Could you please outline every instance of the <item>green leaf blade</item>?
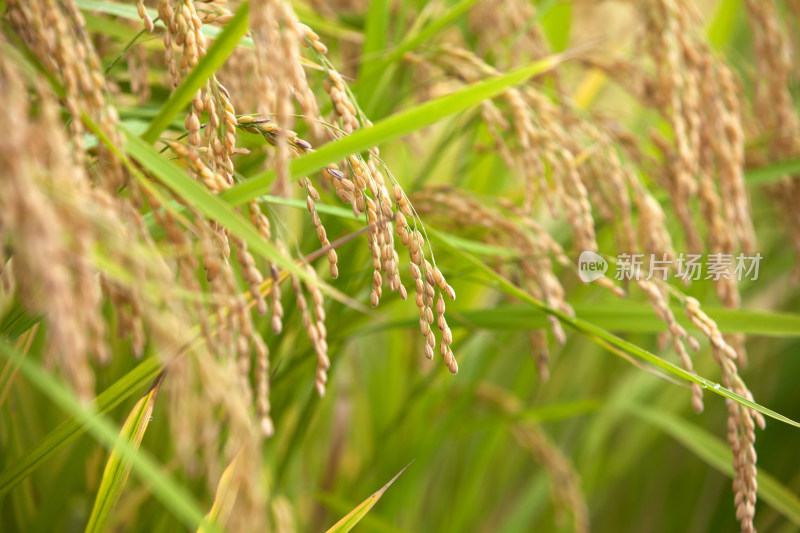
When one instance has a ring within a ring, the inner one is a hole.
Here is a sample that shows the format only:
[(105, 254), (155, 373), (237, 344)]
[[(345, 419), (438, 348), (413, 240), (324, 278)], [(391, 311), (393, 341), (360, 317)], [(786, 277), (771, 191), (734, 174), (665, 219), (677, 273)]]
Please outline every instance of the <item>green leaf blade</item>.
[(800, 428), (800, 423), (739, 395), (715, 382), (688, 371), (681, 367), (661, 358), (631, 342), (621, 338), (592, 323), (550, 307), (511, 282), (474, 256), (452, 245), (438, 232), (429, 228), (427, 232), (481, 271), (491, 279), (497, 282), (504, 292), (530, 304), (534, 307), (555, 317), (564, 324), (577, 331), (612, 352), (625, 358), (632, 357), (643, 360), (684, 380), (701, 385), (705, 389), (750, 408), (778, 421)]
[[(15, 362), (28, 380), (58, 406), (72, 416), (99, 442), (110, 451), (117, 447), (125, 459), (131, 461), (133, 470), (147, 482), (156, 497), (177, 517), (187, 526), (193, 529), (206, 522), (203, 513), (188, 491), (163, 472), (162, 466), (157, 464), (150, 455), (135, 449), (127, 441), (118, 439), (118, 432), (113, 424), (92, 406), (82, 405), (75, 395), (58, 380), (45, 372), (35, 363), (25, 358), (4, 340), (0, 340), (0, 356)], [(212, 524), (207, 524), (209, 530), (218, 533), (222, 532)]]
[[(44, 464), (58, 452), (86, 432), (87, 428), (74, 416), (69, 418), (47, 435), (20, 458), (16, 459), (9, 467), (0, 474), (0, 497), (8, 492), (29, 476), (34, 471)], [(162, 369), (161, 365), (156, 357), (150, 357), (117, 381), (96, 398), (94, 408), (97, 413), (106, 413), (137, 392), (141, 390), (154, 380)]]
[(167, 102), (163, 105), (142, 136), (145, 141), (151, 144), (155, 142), (160, 134), (167, 128), (177, 114), (190, 103), (194, 95), (223, 64), (236, 47), (248, 29), (248, 16), (249, 2), (244, 2), (205, 54), (179, 86), (175, 89)]
[[(393, 140), (428, 126), (450, 115), (466, 110), (482, 101), (496, 96), (509, 88), (519, 84), (532, 77), (547, 72), (563, 61), (564, 56), (550, 56), (533, 63), (520, 67), (500, 76), (469, 85), (458, 91), (424, 103), (393, 115), (368, 128), (357, 130), (350, 135), (327, 144), (316, 151), (307, 154), (290, 162), (290, 173), (293, 178), (306, 176), (332, 163), (385, 142)], [(274, 176), (274, 171), (270, 170), (256, 175), (224, 192), (219, 196), (232, 205), (238, 206), (267, 193)]]
[[(732, 464), (732, 454), (730, 448), (722, 441), (705, 430), (669, 413), (631, 404), (625, 404), (622, 409), (638, 418), (659, 428), (688, 449), (700, 459), (720, 472), (731, 478), (735, 476)], [(759, 469), (757, 473), (758, 484), (757, 493), (760, 498), (796, 525), (800, 526), (800, 500), (795, 493), (770, 474)]]
[(326, 533), (347, 533), (365, 516), (388, 489), (405, 471), (411, 465), (409, 464), (399, 472), (385, 485), (380, 489), (365, 500), (328, 530)]
[[(132, 464), (131, 460), (124, 457), (119, 446), (115, 446), (111, 453), (106, 465), (92, 512), (85, 530), (86, 533), (100, 533), (106, 530), (111, 514), (125, 487), (131, 470)], [(133, 450), (139, 449), (148, 426), (155, 404), (155, 400), (163, 378), (163, 375), (145, 396), (137, 402), (123, 425), (118, 439), (127, 441)]]

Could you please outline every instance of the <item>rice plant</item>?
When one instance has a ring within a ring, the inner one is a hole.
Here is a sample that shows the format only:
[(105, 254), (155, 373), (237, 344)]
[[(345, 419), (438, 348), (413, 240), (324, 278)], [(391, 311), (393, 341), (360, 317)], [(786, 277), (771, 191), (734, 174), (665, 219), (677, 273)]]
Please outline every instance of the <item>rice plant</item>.
[(0, 3), (0, 170), (0, 531), (297, 531), (456, 532), (487, 531), (800, 531), (798, 400), (800, 317), (800, 119), (797, 104), (799, 1), (639, 0), (634, 2), (543, 0), (338, 1), (264, 0), (8, 0)]

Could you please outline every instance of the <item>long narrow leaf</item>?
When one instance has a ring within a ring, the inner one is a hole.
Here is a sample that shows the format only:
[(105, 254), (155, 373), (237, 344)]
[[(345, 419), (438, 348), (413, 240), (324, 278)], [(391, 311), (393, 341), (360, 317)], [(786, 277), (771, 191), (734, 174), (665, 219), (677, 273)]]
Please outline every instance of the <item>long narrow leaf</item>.
[[(456, 236), (451, 234), (447, 234), (447, 238), (451, 243), (463, 250), (482, 255), (491, 255), (506, 258), (519, 257), (519, 252), (510, 249), (492, 245), (477, 241)], [(317, 203), (315, 207), (317, 212), (332, 215), (337, 217), (351, 220), (355, 219), (351, 209), (339, 206), (321, 203)], [(283, 205), (296, 208), (302, 210), (307, 210), (307, 205), (305, 201), (293, 198), (286, 198), (267, 195), (262, 195), (260, 200), (268, 204)]]
[(499, 284), (503, 291), (557, 318), (563, 323), (616, 354), (622, 354), (644, 360), (684, 380), (699, 384), (705, 389), (762, 413), (781, 422), (800, 428), (800, 423), (743, 397), (712, 381), (690, 372), (677, 365), (663, 359), (631, 342), (625, 340), (592, 323), (557, 310), (534, 298), (529, 294), (496, 272), (484, 263), (470, 254), (452, 246), (434, 230), (428, 229), (428, 234), (437, 237), (439, 241), (453, 250)]
[(379, 490), (373, 494), (356, 507), (327, 531), (327, 533), (345, 533), (351, 530), (371, 509), (375, 504), (383, 495), (386, 491), (410, 465), (410, 463), (397, 474), (385, 485)]
[[(626, 404), (620, 407), (632, 415), (657, 427), (682, 444), (703, 461), (728, 477), (734, 478), (731, 449), (726, 444), (703, 429), (669, 413), (632, 404)], [(760, 469), (757, 474), (758, 486), (757, 493), (760, 498), (795, 524), (800, 526), (800, 498), (791, 490), (769, 474)]]
[(790, 159), (781, 161), (771, 164), (745, 170), (745, 177), (747, 185), (762, 185), (774, 182), (790, 175), (797, 175), (800, 171), (800, 159)]
[[(213, 505), (206, 517), (207, 521), (223, 529), (231, 512), (238, 493), (239, 486), (234, 477), (240, 464), (241, 451), (239, 452), (225, 469), (219, 481)], [(196, 533), (208, 533), (205, 527), (201, 525), (198, 529)]]
[(556, 51), (564, 50), (568, 46), (572, 27), (573, 15), (573, 6), (571, 2), (556, 2), (551, 4), (551, 8), (546, 15), (543, 16), (540, 24), (550, 44), (550, 49)]
[[(554, 55), (510, 71), (504, 75), (484, 80), (442, 97), (434, 99), (391, 116), (377, 123), (371, 127), (359, 130), (350, 135), (329, 143), (318, 150), (307, 154), (290, 162), (290, 173), (293, 178), (305, 176), (347, 156), (424, 128), (450, 115), (463, 111), (516, 85), (534, 76), (549, 71), (565, 59), (565, 55)], [(221, 197), (234, 206), (241, 205), (252, 199), (267, 193), (274, 178), (274, 169), (259, 174), (238, 185), (222, 193)]]
[(359, 77), (370, 77), (372, 73), (378, 65), (378, 59), (377, 54), (386, 48), (386, 44), (390, 17), (389, 0), (373, 0), (369, 3), (365, 23), (365, 34), (361, 52), (362, 56), (362, 60), (359, 70)]
[(173, 92), (169, 99), (163, 106), (142, 137), (146, 141), (152, 144), (181, 110), (190, 103), (194, 95), (222, 65), (238, 44), (247, 31), (249, 3), (244, 1), (234, 16), (228, 23), (206, 53), (179, 86)]
[[(716, 321), (722, 333), (741, 333), (774, 337), (800, 337), (800, 315), (780, 313), (708, 307), (703, 310)], [(624, 306), (613, 303), (605, 304), (575, 304), (573, 308), (578, 316), (603, 328), (609, 330), (630, 333), (659, 333), (667, 330), (667, 326), (653, 314), (652, 308), (645, 304), (634, 302), (625, 302)], [(459, 316), (464, 324), (486, 329), (531, 329), (546, 325), (545, 313), (529, 306), (510, 305), (461, 312)], [(675, 305), (672, 309), (679, 324), (692, 328), (691, 322), (683, 316), (682, 307)]]
[[(188, 527), (195, 529), (204, 522), (204, 516), (198, 505), (185, 488), (179, 485), (169, 476), (163, 472), (163, 468), (148, 454), (141, 450), (137, 450), (127, 441), (118, 439), (118, 432), (108, 419), (91, 406), (85, 406), (58, 380), (45, 372), (35, 363), (25, 358), (4, 340), (0, 340), (0, 353), (5, 358), (13, 361), (19, 365), (20, 370), (31, 383), (57, 405), (76, 419), (97, 441), (110, 450), (117, 446), (121, 455), (132, 463), (133, 469), (150, 487), (154, 495), (177, 517)], [(206, 524), (210, 531), (220, 532), (213, 524)]]
[(390, 53), (385, 61), (387, 63), (391, 62), (399, 58), (404, 54), (416, 48), (423, 43), (434, 37), (444, 28), (453, 23), (465, 14), (478, 0), (462, 0), (450, 8), (444, 13), (436, 18), (416, 32), (412, 32), (395, 48)]
[(706, 33), (709, 43), (717, 50), (724, 51), (731, 41), (736, 26), (737, 18), (742, 9), (741, 0), (722, 0), (717, 5), (715, 11), (709, 19), (706, 25)]
[[(106, 530), (113, 510), (127, 483), (132, 465), (131, 459), (123, 454), (119, 445), (116, 445), (111, 453), (106, 465), (93, 509), (86, 528), (86, 533), (100, 533)], [(158, 391), (163, 380), (163, 373), (161, 378), (157, 381), (148, 393), (137, 402), (123, 425), (119, 435), (119, 440), (128, 443), (133, 450), (138, 450), (150, 421)]]
[[(18, 372), (18, 367), (10, 361), (7, 361), (0, 372), (0, 407), (2, 407), (14, 381)], [(28, 330), (24, 339), (20, 338), (17, 343), (17, 347), (22, 350), (23, 356), (27, 356), (31, 347), (33, 341), (38, 331), (38, 324), (36, 324), (29, 330)]]
[[(65, 421), (19, 458), (14, 460), (8, 468), (0, 474), (0, 497), (12, 489), (55, 454), (77, 438), (86, 432), (87, 428), (74, 416)], [(151, 383), (162, 369), (160, 362), (153, 356), (141, 362), (138, 366), (117, 381), (97, 397), (94, 402), (94, 410), (98, 413), (105, 413), (117, 406), (122, 402)]]
[(200, 212), (224, 226), (232, 233), (247, 243), (249, 249), (297, 276), (307, 283), (318, 286), (323, 292), (346, 305), (370, 315), (370, 310), (363, 305), (318, 279), (312, 277), (306, 271), (284, 256), (269, 242), (262, 238), (252, 225), (218, 196), (213, 194), (197, 182), (188, 177), (179, 167), (165, 158), (146, 142), (125, 129), (126, 139), (126, 151), (163, 183)]
[[(800, 336), (800, 315), (796, 314), (713, 307), (704, 307), (704, 311), (715, 321), (722, 332), (788, 338)], [(667, 330), (666, 324), (652, 313), (652, 307), (641, 303), (627, 301), (623, 303), (613, 301), (601, 304), (582, 305), (578, 303), (573, 306), (578, 316), (607, 330), (631, 333), (657, 333)], [(530, 329), (546, 326), (546, 312), (529, 306), (496, 306), (489, 309), (478, 309), (461, 312), (455, 326), (474, 326), (486, 329)], [(436, 235), (450, 246), (473, 254), (506, 258), (516, 257), (518, 253), (511, 249), (490, 245), (437, 230)], [(319, 212), (347, 219), (354, 218), (351, 210), (336, 206), (318, 203), (315, 208)], [(296, 199), (275, 197), (267, 195), (260, 198), (267, 203), (289, 206), (302, 210), (306, 210), (306, 202)], [(677, 321), (685, 326), (693, 328), (689, 319), (685, 317), (682, 306), (675, 304), (672, 308)], [(370, 331), (395, 327), (404, 327), (417, 321), (399, 321), (368, 327)]]
[[(132, 20), (140, 20), (136, 6), (131, 3), (127, 4), (98, 0), (76, 0), (77, 6), (82, 10), (92, 12), (102, 13)], [(153, 19), (158, 18), (158, 12), (154, 9), (147, 9), (148, 15)]]
[(7, 312), (0, 322), (0, 335), (13, 340), (23, 333), (27, 331), (37, 323), (42, 317), (32, 315), (25, 310), (21, 303), (15, 302), (11, 308)]

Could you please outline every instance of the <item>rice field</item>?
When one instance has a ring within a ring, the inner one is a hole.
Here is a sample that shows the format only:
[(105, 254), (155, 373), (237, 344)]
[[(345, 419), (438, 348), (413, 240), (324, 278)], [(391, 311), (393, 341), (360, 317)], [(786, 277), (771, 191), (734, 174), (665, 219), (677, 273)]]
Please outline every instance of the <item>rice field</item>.
[(800, 372), (800, 117), (798, 113), (800, 2), (744, 0), (433, 0), (127, 0), (0, 0), (0, 421), (0, 531), (399, 532), (800, 532), (800, 401), (796, 387)]

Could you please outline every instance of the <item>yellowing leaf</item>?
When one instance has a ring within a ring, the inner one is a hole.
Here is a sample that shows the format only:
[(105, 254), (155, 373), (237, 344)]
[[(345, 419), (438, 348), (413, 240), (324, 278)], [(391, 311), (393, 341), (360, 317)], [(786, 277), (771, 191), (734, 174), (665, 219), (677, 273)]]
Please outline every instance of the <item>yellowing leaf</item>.
[(385, 485), (379, 490), (366, 499), (327, 531), (327, 533), (345, 533), (351, 530), (371, 509), (378, 500), (382, 497), (385, 492), (410, 465), (410, 464), (397, 474)]
[[(218, 484), (213, 505), (206, 517), (207, 522), (211, 524), (216, 524), (221, 528), (223, 528), (229, 516), (238, 493), (239, 485), (238, 480), (234, 480), (234, 475), (239, 467), (241, 450), (234, 458), (226, 468), (222, 475)], [(207, 533), (207, 528), (204, 523), (198, 528), (197, 533)]]
[[(105, 531), (112, 511), (125, 487), (131, 470), (132, 462), (121, 454), (119, 448), (115, 446), (108, 459), (90, 518), (85, 530), (87, 533)], [(150, 421), (158, 391), (163, 380), (163, 373), (147, 394), (138, 401), (123, 425), (118, 439), (128, 441), (132, 448), (138, 450)]]

